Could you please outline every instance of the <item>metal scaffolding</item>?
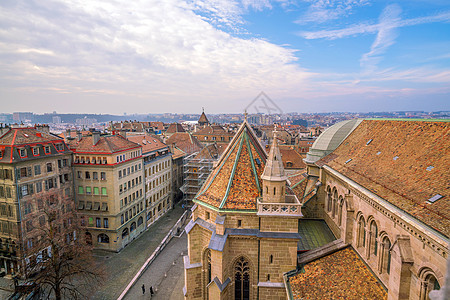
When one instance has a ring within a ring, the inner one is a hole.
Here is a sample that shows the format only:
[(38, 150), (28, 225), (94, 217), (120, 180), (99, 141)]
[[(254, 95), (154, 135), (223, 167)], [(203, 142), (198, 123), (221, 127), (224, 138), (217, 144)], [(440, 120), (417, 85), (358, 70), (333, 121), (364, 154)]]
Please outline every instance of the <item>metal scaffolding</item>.
[(200, 189), (213, 168), (213, 166), (217, 159), (198, 158), (199, 154), (200, 153), (196, 152), (184, 158), (183, 165), (184, 179), (184, 183), (181, 189), (183, 193), (183, 200), (185, 205), (190, 206), (192, 205), (192, 201), (193, 199)]

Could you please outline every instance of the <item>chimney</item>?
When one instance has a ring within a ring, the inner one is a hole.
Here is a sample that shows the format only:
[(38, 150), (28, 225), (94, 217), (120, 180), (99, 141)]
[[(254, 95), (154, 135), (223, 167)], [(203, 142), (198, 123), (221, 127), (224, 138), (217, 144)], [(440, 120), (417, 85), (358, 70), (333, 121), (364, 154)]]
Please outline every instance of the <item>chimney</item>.
[(92, 132), (93, 140), (93, 145), (95, 146), (98, 142), (100, 138), (100, 132), (98, 131), (94, 131)]
[(75, 132), (77, 133), (77, 141), (80, 141), (82, 138), (82, 133), (79, 131)]
[(44, 124), (38, 124), (37, 126), (36, 124), (36, 129), (39, 131), (46, 133), (50, 133), (49, 126), (50, 125)]
[(0, 136), (2, 136), (7, 133), (10, 129), (10, 127), (6, 124), (0, 123)]
[(126, 139), (127, 132), (125, 131), (127, 130), (121, 129), (118, 131), (119, 135), (120, 135)]

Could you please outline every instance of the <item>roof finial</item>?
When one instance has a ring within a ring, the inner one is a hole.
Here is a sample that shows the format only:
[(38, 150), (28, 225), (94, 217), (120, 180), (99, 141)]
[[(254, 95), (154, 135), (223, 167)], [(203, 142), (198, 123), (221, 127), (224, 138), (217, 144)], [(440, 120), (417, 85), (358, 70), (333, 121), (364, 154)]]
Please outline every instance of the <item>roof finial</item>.
[(202, 107), (202, 111), (204, 114), (204, 107)]
[(247, 116), (248, 114), (246, 108), (244, 111), (244, 116), (246, 122), (247, 120)]

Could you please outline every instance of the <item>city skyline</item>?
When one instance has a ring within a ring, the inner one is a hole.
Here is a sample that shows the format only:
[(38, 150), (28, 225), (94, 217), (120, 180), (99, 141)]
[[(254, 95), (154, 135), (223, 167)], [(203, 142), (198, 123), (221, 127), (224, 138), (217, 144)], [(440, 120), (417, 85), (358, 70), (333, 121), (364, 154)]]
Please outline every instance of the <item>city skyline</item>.
[(84, 112), (120, 114), (147, 113), (163, 113), (169, 111), (180, 113), (198, 113), (202, 106), (209, 114), (242, 112), (261, 91), (265, 92), (283, 112), (308, 112), (433, 111), (448, 110), (450, 71), (449, 37), (444, 33), (450, 31), (450, 5), (444, 1), (374, 1), (358, 0), (312, 1), (266, 0), (244, 1), (170, 0), (163, 3), (156, 1), (111, 2), (107, 1), (88, 1), (84, 2), (54, 1), (39, 3), (20, 1), (6, 1), (1, 4), (2, 28), (0, 32), (0, 51), (2, 112), (31, 111), (38, 113), (55, 110), (61, 113), (80, 113)]

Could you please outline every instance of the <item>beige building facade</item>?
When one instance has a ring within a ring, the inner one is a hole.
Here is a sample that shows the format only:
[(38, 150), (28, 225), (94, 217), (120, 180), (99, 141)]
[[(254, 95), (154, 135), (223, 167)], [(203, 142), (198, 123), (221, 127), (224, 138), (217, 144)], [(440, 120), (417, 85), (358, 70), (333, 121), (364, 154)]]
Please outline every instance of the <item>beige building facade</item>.
[(144, 167), (141, 146), (126, 139), (119, 135), (102, 135), (98, 132), (94, 132), (91, 136), (79, 136), (73, 140), (69, 141), (70, 147), (74, 154), (74, 171), (77, 206), (78, 211), (81, 215), (81, 221), (86, 230), (85, 234), (88, 241), (92, 242), (94, 248), (112, 251), (119, 251), (146, 229), (145, 222), (145, 192)]

